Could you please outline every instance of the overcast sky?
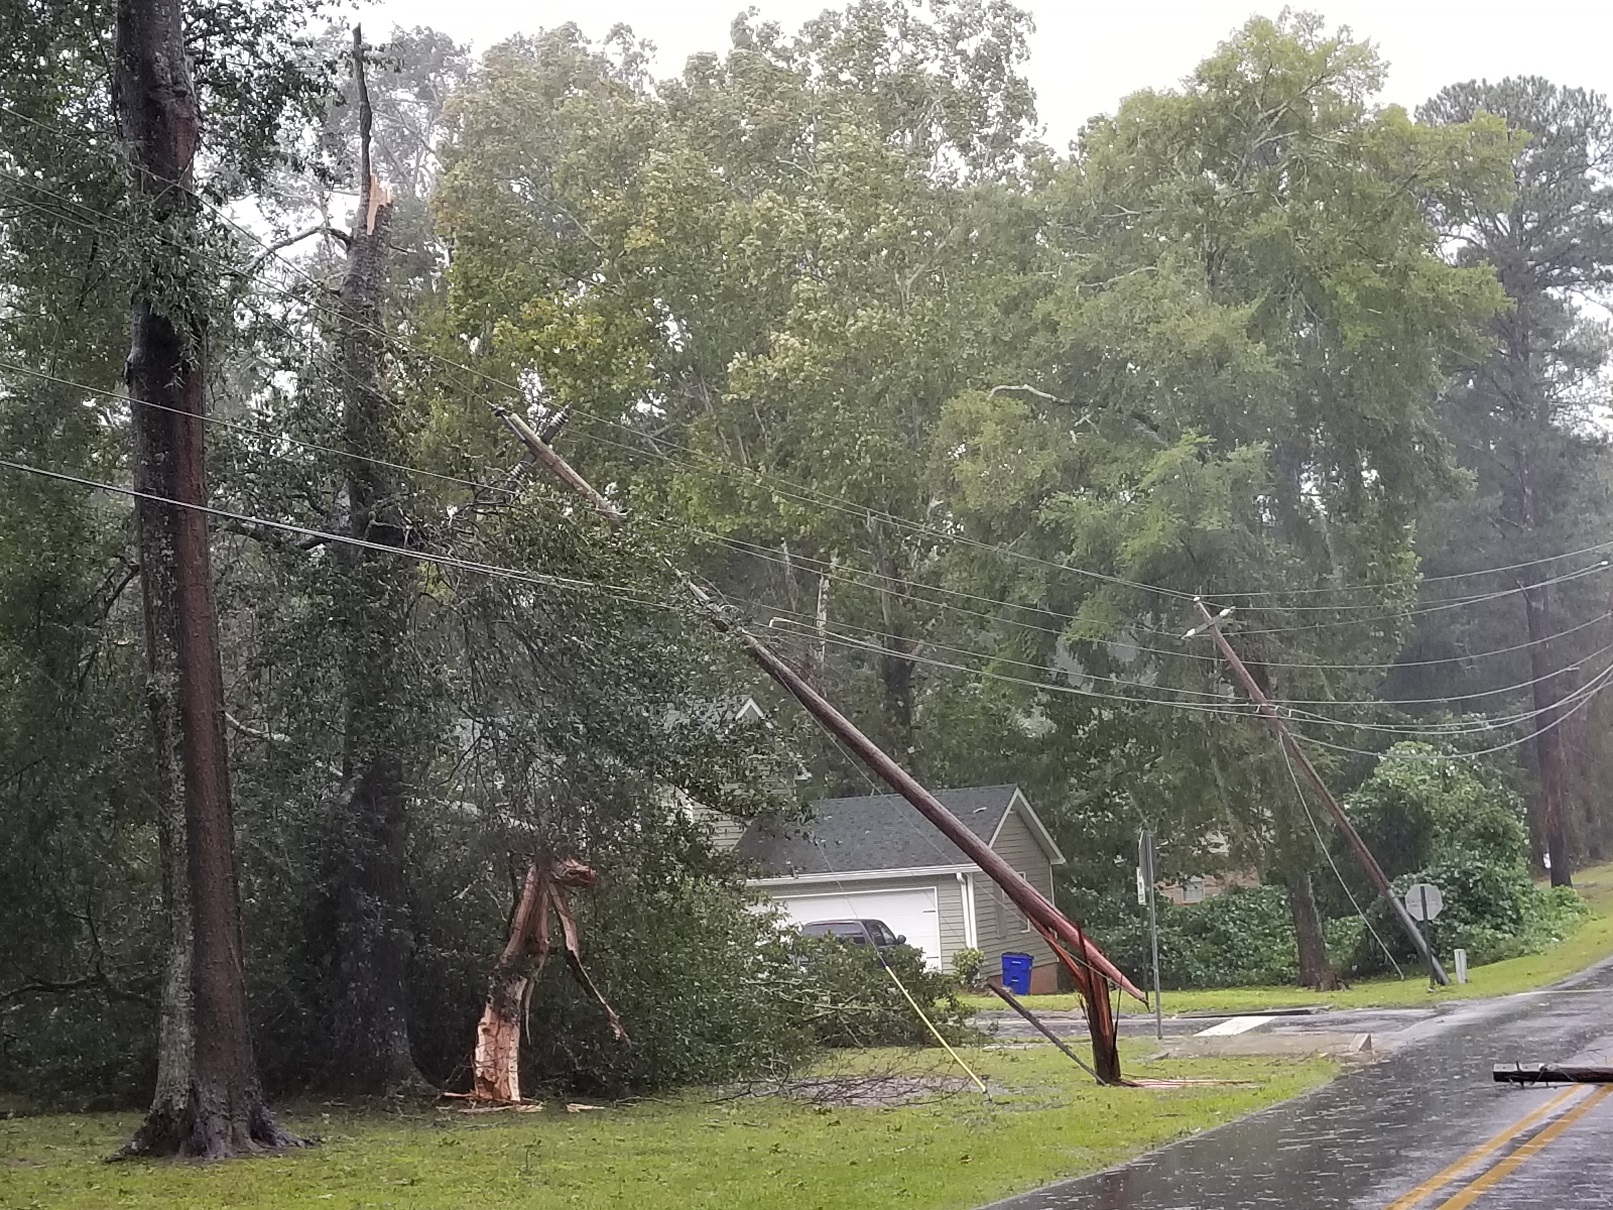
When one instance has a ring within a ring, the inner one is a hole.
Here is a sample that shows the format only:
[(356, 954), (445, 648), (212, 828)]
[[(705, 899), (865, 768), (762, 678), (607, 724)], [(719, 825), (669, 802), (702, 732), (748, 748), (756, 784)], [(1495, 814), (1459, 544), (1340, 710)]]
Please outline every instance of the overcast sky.
[[(1412, 0), (1392, 3), (1337, 0), (1303, 5), (1375, 42), (1391, 66), (1385, 98), (1413, 107), (1445, 83), (1471, 78), (1538, 73), (1560, 83), (1613, 93), (1613, 2), (1440, 3)], [(1049, 141), (1061, 146), (1094, 114), (1112, 111), (1121, 97), (1140, 88), (1171, 86), (1213, 50), (1216, 43), (1255, 12), (1275, 16), (1282, 5), (1220, 0), (1173, 4), (1134, 0), (1098, 4), (1021, 0), (1038, 25), (1028, 67)], [(481, 48), (508, 35), (575, 21), (590, 37), (599, 37), (622, 21), (658, 47), (657, 73), (675, 74), (690, 53), (726, 47), (728, 26), (744, 0), (450, 0), (360, 0), (360, 15), (376, 40), (393, 24), (435, 26)], [(821, 0), (767, 0), (757, 5), (764, 17), (792, 27), (830, 5)]]

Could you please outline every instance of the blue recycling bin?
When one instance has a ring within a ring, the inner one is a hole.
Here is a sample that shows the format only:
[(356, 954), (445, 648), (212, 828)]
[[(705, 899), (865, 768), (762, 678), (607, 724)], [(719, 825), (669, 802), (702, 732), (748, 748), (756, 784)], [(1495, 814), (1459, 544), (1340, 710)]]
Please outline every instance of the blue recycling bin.
[(1016, 995), (1029, 995), (1031, 987), (1033, 960), (1031, 955), (1022, 953), (1006, 952), (1002, 956), (1002, 983), (1005, 988)]

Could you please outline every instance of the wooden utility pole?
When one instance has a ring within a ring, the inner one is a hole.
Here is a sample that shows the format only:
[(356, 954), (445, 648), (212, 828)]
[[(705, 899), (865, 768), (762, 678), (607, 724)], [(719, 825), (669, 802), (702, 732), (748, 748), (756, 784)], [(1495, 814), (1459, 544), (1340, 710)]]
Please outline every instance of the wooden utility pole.
[[(148, 674), (147, 703), (157, 758), (158, 824), (168, 929), (168, 956), (160, 1009), (157, 1084), (152, 1106), (125, 1153), (215, 1158), (286, 1146), (297, 1142), (273, 1121), (264, 1102), (249, 1033), (218, 632), (209, 552), (204, 469), (204, 358), (206, 318), (200, 291), (185, 288), (189, 265), (153, 272), (136, 286), (131, 312), (131, 345), (126, 367), (135, 488), (144, 493), (136, 507)], [(144, 262), (183, 257), (195, 239), (194, 161), (200, 119), (183, 41), (181, 0), (117, 0), (113, 95), (125, 146), (132, 195), (150, 238)]]
[[(1105, 979), (1146, 1004), (1146, 996), (1086, 938), (1080, 930), (912, 776), (862, 732), (768, 646), (735, 622), (708, 593), (680, 573), (680, 580), (719, 631), (735, 634), (745, 654), (788, 692), (811, 714), (991, 877), (1027, 918), (1087, 971), (1097, 974), (1086, 986), (1101, 998)], [(625, 524), (625, 514), (597, 491), (520, 417), (506, 409), (497, 408), (495, 412), (538, 462), (549, 468), (614, 528)], [(1094, 1051), (1101, 1061), (1100, 1072), (1119, 1080), (1118, 1059), (1114, 1044), (1112, 1016), (1103, 1011), (1090, 1017), (1094, 1024)]]
[(1399, 924), (1428, 968), (1432, 983), (1443, 986), (1450, 982), (1439, 960), (1392, 888), (1385, 874), (1308, 757), (1219, 628), (1222, 617), (1213, 617), (1201, 599), (1196, 602), (1204, 626), (1213, 637), (1221, 654), (1257, 709), (1278, 736), (1279, 741), (1298, 764), (1324, 804), (1371, 882), (1388, 903)]

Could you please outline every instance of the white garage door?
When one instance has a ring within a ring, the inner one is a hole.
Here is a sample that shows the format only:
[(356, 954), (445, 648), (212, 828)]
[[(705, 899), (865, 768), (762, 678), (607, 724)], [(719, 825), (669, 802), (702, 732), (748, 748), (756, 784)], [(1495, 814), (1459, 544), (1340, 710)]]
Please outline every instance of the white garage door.
[(922, 951), (927, 964), (935, 970), (941, 967), (940, 929), (936, 890), (932, 887), (881, 891), (849, 891), (830, 894), (779, 895), (776, 900), (791, 922), (798, 925), (824, 920), (872, 918), (883, 921), (894, 933), (905, 936), (908, 944)]

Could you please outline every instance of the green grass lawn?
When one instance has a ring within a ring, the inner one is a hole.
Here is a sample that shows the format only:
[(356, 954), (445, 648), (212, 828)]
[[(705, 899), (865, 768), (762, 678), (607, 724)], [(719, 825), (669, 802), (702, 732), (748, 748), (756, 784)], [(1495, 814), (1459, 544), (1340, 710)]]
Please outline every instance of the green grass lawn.
[[(1432, 990), (1422, 970), (1408, 970), (1406, 979), (1382, 978), (1362, 981), (1336, 992), (1320, 993), (1289, 986), (1166, 991), (1161, 999), (1167, 1015), (1195, 1012), (1252, 1012), (1258, 1009), (1320, 1005), (1341, 1009), (1422, 1006), (1442, 1001), (1502, 996), (1551, 984), (1613, 954), (1613, 862), (1588, 868), (1575, 874), (1574, 883), (1592, 911), (1570, 936), (1546, 951), (1469, 969), (1469, 983)], [(1045, 1010), (1076, 1009), (1078, 1000), (1072, 994), (1023, 997), (1027, 1005)], [(966, 998), (976, 1008), (1005, 1008), (1001, 1001), (990, 995)], [(1126, 996), (1121, 1003), (1124, 1013), (1148, 1013), (1152, 1010)], [(1449, 968), (1449, 955), (1441, 955)]]
[[(1296, 1094), (1330, 1077), (1329, 1062), (1252, 1059), (1146, 1062), (1147, 1046), (1126, 1046), (1125, 1063), (1130, 1075), (1246, 1078), (1254, 1084), (1154, 1090), (1098, 1088), (1053, 1049), (969, 1050), (965, 1055), (992, 1087), (991, 1103), (974, 1091), (895, 1108), (824, 1107), (773, 1098), (722, 1101), (701, 1093), (572, 1115), (553, 1105), (543, 1113), (472, 1116), (434, 1109), (392, 1114), (313, 1106), (289, 1116), (298, 1129), (323, 1135), (323, 1145), (279, 1157), (214, 1164), (100, 1161), (130, 1134), (136, 1118), (128, 1115), (53, 1116), (0, 1121), (0, 1207), (105, 1210), (116, 1207), (174, 1210), (318, 1209), (429, 1210), (722, 1207), (800, 1210), (905, 1206), (928, 1210), (969, 1207), (1069, 1175), (1086, 1173)], [(934, 1053), (861, 1052), (848, 1062), (866, 1070), (899, 1061), (931, 1075), (944, 1074)]]

